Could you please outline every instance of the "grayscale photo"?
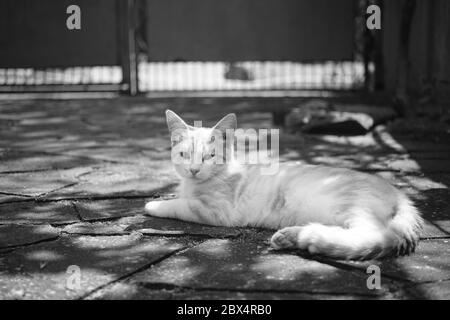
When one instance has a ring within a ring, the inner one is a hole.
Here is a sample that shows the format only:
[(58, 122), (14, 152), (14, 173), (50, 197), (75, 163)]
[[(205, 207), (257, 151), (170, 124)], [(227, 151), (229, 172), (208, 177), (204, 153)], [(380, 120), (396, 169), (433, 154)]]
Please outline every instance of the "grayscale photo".
[(1, 0), (0, 5), (0, 300), (160, 300), (147, 308), (177, 319), (228, 318), (247, 316), (272, 318), (296, 307), (290, 300), (450, 300), (450, 0)]

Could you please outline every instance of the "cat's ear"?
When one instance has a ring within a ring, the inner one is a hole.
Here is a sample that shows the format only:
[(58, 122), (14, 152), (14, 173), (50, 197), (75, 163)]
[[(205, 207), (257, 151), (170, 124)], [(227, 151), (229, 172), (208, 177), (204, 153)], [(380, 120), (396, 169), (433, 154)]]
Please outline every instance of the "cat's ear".
[(172, 133), (178, 130), (185, 130), (189, 127), (187, 125), (177, 114), (170, 110), (166, 110), (166, 119), (169, 130)]
[(231, 129), (235, 130), (237, 127), (237, 119), (235, 114), (234, 113), (230, 113), (221, 119), (214, 127), (215, 130), (218, 130), (224, 133), (225, 133), (227, 129)]

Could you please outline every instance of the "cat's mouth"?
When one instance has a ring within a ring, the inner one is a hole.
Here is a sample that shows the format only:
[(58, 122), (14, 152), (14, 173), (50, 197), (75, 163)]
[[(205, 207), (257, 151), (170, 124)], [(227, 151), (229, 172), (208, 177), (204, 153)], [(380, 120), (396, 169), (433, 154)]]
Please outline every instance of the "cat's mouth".
[(200, 180), (198, 176), (198, 174), (194, 175), (189, 172), (190, 173), (186, 172), (185, 177), (192, 180)]
[(199, 176), (198, 174), (194, 176), (193, 175), (189, 175), (188, 178), (189, 180), (194, 182), (201, 183), (206, 181), (209, 180), (209, 177), (207, 177)]

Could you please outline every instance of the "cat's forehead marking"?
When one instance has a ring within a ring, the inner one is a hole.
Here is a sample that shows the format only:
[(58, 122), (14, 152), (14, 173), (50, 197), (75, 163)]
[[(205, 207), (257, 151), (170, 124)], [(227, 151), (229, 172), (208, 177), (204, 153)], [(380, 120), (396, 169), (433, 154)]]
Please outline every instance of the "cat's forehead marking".
[(210, 128), (205, 128), (201, 127), (203, 128), (194, 128), (194, 129), (189, 131), (189, 135), (190, 137), (198, 142), (209, 141), (212, 133), (212, 129)]

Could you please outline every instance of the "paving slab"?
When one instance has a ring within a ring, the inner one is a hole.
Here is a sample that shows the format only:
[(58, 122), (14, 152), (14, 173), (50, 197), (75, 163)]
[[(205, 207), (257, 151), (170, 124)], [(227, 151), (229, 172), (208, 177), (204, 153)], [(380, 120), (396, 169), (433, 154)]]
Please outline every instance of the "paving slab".
[(134, 141), (120, 140), (113, 145), (105, 145), (104, 143), (87, 147), (78, 147), (68, 150), (61, 150), (66, 155), (82, 157), (87, 157), (92, 160), (112, 162), (113, 163), (135, 163), (143, 165), (153, 165), (152, 160), (165, 159), (170, 158), (170, 141), (168, 136), (165, 136), (158, 139), (147, 139)]
[(118, 282), (102, 289), (86, 298), (90, 300), (343, 300), (366, 299), (385, 299), (390, 296), (359, 296), (355, 294), (343, 294), (341, 295), (331, 294), (286, 293), (276, 292), (252, 292), (212, 290), (197, 290), (173, 288), (162, 286), (149, 286), (149, 289), (143, 284), (135, 284), (127, 282)]
[(414, 254), (407, 256), (385, 259), (378, 261), (373, 260), (361, 262), (348, 261), (340, 262), (344, 265), (351, 266), (365, 271), (369, 265), (376, 265), (380, 267), (382, 277), (385, 275), (392, 278), (401, 279), (414, 283), (436, 282), (450, 279), (450, 266), (448, 263), (448, 258), (450, 255), (450, 239), (433, 239), (420, 242)]
[(237, 228), (216, 227), (193, 223), (190, 223), (173, 219), (165, 219), (147, 216), (148, 218), (136, 224), (132, 224), (125, 229), (127, 231), (137, 231), (146, 235), (155, 235), (178, 236), (208, 237), (211, 238), (232, 238), (241, 235), (241, 231)]
[(66, 233), (72, 234), (95, 235), (110, 235), (129, 234), (135, 232), (148, 236), (184, 237), (205, 238), (234, 238), (242, 234), (237, 228), (215, 227), (191, 223), (178, 220), (168, 219), (164, 219), (153, 217), (147, 215), (137, 214), (138, 215), (129, 216), (117, 219), (110, 220), (95, 220), (92, 222), (80, 222), (64, 226), (61, 230)]
[(36, 171), (68, 169), (78, 167), (84, 167), (92, 165), (97, 165), (102, 162), (84, 157), (78, 157), (67, 155), (32, 152), (25, 152), (12, 149), (5, 149), (4, 151), (0, 151), (0, 173), (12, 173)]
[[(132, 234), (127, 236), (81, 237), (63, 237), (57, 241), (30, 246), (5, 255), (0, 255), (0, 299), (70, 299), (79, 298), (96, 289), (144, 267), (149, 266), (160, 259), (185, 247), (187, 243), (179, 239), (145, 238), (138, 234)], [(80, 279), (79, 286), (77, 286), (78, 281), (72, 276), (79, 270)]]
[(31, 197), (29, 196), (17, 195), (13, 194), (3, 193), (0, 192), (0, 203), (8, 203), (25, 201), (30, 200)]
[(416, 153), (431, 152), (450, 152), (450, 147), (447, 143), (443, 142), (435, 141), (428, 139), (416, 139), (406, 136), (394, 135), (395, 137), (407, 152), (412, 154)]
[(87, 221), (79, 222), (60, 227), (60, 229), (63, 233), (75, 235), (85, 235), (89, 236), (102, 235), (128, 235), (132, 233), (143, 234), (142, 232), (132, 230), (128, 230), (129, 227), (134, 225), (139, 224), (149, 219), (150, 218), (144, 215), (138, 214), (136, 215), (123, 217), (117, 216), (113, 218), (107, 219), (99, 219)]
[(114, 197), (110, 199), (98, 200), (76, 200), (72, 201), (79, 215), (81, 220), (86, 221), (107, 220), (122, 217), (143, 214), (146, 201), (142, 198), (133, 199), (115, 198)]
[(62, 189), (71, 185), (78, 183), (80, 177), (92, 171), (92, 169), (88, 167), (84, 168), (77, 168), (65, 170), (57, 170), (41, 172), (32, 172), (8, 174), (0, 174), (0, 192), (4, 192), (21, 196), (38, 197), (56, 190)]
[(129, 283), (143, 285), (148, 288), (156, 286), (170, 286), (198, 290), (204, 290), (265, 291), (286, 293), (335, 294), (333, 295), (351, 294), (371, 296), (378, 296), (388, 293), (388, 288), (386, 286), (379, 290), (369, 290), (366, 284), (367, 276), (359, 271), (355, 272), (341, 269), (315, 261), (306, 259), (294, 254), (274, 252), (267, 249), (267, 245), (253, 241), (242, 241), (225, 239), (206, 241), (199, 245), (163, 261), (153, 268), (149, 269), (130, 278)]
[(64, 199), (114, 197), (124, 196), (128, 197), (133, 196), (150, 196), (156, 193), (167, 192), (175, 187), (176, 176), (170, 162), (166, 161), (156, 162), (151, 166), (141, 166), (134, 164), (108, 164), (79, 178), (77, 184), (51, 192), (44, 197), (47, 199)]
[[(308, 158), (308, 162), (312, 164), (318, 164), (337, 167), (342, 167), (364, 171), (387, 171), (389, 170), (409, 173), (410, 172), (415, 173), (426, 172), (424, 173), (447, 172), (448, 170), (448, 164), (450, 160), (446, 159), (427, 159), (421, 160), (419, 164), (415, 159), (411, 158), (407, 155), (401, 154), (379, 155), (365, 155), (357, 154), (355, 155), (350, 154), (346, 155), (322, 155)], [(421, 168), (425, 162), (425, 169)]]
[(419, 195), (415, 199), (416, 204), (423, 214), (426, 219), (433, 221), (441, 221), (445, 220), (450, 221), (450, 189), (446, 188), (439, 188), (433, 189), (429, 188), (431, 189), (421, 191)]
[(422, 232), (421, 232), (420, 236), (422, 239), (443, 238), (449, 238), (450, 240), (450, 221), (448, 220), (425, 220)]
[(404, 288), (404, 291), (408, 292), (410, 296), (416, 299), (441, 300), (448, 300), (450, 295), (450, 280), (449, 279), (445, 280), (431, 283), (418, 284), (409, 286)]
[(79, 221), (77, 214), (72, 202), (68, 201), (48, 202), (25, 201), (25, 202), (6, 203), (0, 204), (0, 224), (34, 224), (41, 223), (62, 224), (71, 223)]
[(43, 241), (47, 241), (56, 239), (59, 235), (59, 230), (53, 227), (48, 224), (40, 225), (14, 225), (4, 225), (0, 226), (0, 249), (6, 249), (14, 247), (19, 246), (27, 245)]
[(62, 227), (61, 230), (63, 233), (73, 235), (84, 235), (88, 236), (107, 235), (126, 235), (131, 233), (124, 230), (128, 225), (124, 225), (117, 221), (113, 222), (99, 222), (91, 223), (81, 222), (75, 223)]

